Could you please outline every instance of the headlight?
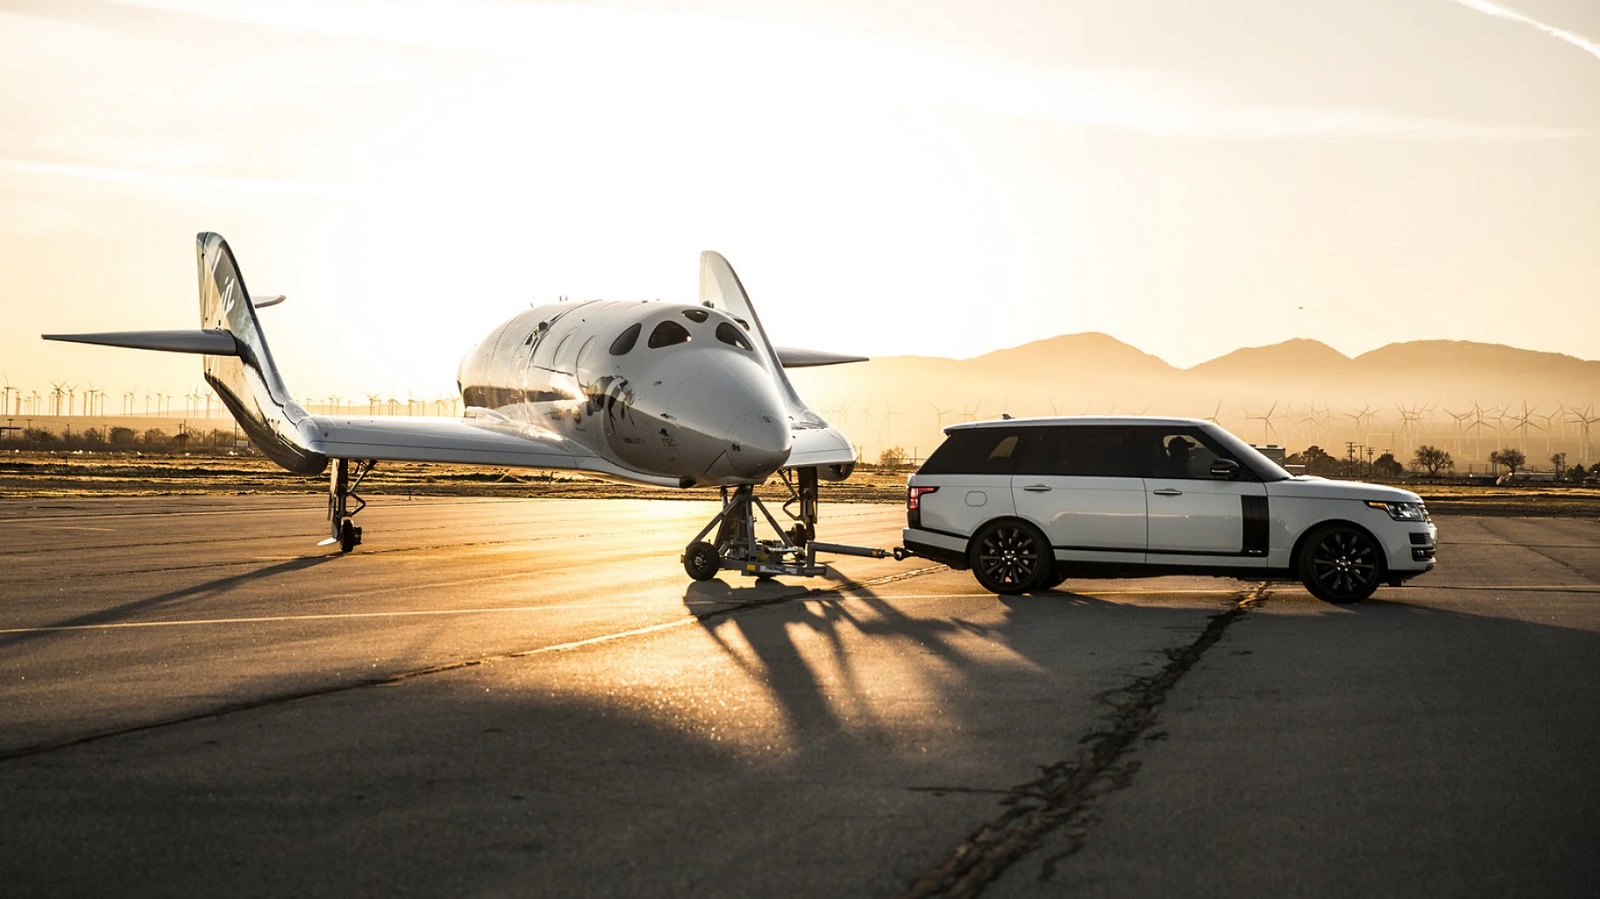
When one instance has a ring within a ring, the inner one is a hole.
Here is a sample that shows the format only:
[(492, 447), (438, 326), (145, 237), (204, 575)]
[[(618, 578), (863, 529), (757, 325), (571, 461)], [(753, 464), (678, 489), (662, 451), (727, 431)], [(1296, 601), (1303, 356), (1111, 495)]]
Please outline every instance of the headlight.
[(1402, 502), (1368, 501), (1365, 504), (1372, 508), (1384, 510), (1393, 519), (1397, 521), (1428, 521), (1428, 516), (1423, 503)]

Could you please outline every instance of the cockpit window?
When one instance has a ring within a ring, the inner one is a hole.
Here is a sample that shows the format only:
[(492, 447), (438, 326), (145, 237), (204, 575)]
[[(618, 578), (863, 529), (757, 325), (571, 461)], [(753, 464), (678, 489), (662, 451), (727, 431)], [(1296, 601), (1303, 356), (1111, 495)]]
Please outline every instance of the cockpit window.
[(642, 329), (642, 323), (635, 323), (622, 332), (611, 345), (609, 351), (613, 356), (621, 356), (627, 354), (634, 347)]
[(708, 318), (708, 312), (703, 309), (690, 309), (682, 311), (682, 315), (686, 318), (697, 323), (704, 323)]
[(652, 332), (647, 343), (648, 347), (654, 349), (687, 342), (691, 340), (691, 335), (683, 326), (674, 321), (668, 320), (659, 323)]
[(716, 327), (715, 334), (720, 341), (748, 351), (754, 351), (751, 343), (739, 329), (730, 323), (722, 322)]

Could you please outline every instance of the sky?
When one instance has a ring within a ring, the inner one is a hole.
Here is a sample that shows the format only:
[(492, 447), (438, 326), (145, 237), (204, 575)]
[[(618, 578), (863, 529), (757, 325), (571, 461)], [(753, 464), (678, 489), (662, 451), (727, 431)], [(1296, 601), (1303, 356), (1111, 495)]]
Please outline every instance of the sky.
[(695, 300), (700, 250), (729, 257), (777, 344), (873, 355), (973, 356), (1059, 334), (1099, 330), (1184, 368), (1239, 348), (1309, 336), (1352, 355), (1405, 339), (1479, 340), (1600, 360), (1600, 4), (1589, 0), (1287, 0), (858, 3), (853, 0), (605, 0), (556, 4), (491, 0), (0, 0), (0, 375), (25, 391), (64, 381), (125, 393), (185, 393), (201, 383), (195, 358), (43, 343), (40, 332), (196, 327), (194, 234), (214, 230), (229, 239), (251, 292), (290, 298), (261, 315), (278, 364), (299, 397), (451, 394), (458, 360), (492, 327), (524, 307), (566, 298)]

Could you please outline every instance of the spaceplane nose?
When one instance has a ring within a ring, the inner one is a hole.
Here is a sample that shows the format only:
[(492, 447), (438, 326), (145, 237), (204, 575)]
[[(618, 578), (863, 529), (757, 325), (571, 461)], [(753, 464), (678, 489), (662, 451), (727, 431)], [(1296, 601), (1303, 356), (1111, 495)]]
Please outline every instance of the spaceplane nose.
[(750, 478), (764, 477), (781, 468), (790, 454), (792, 442), (788, 421), (776, 408), (751, 410), (736, 420), (730, 428), (730, 442), (727, 455), (730, 466), (739, 475)]

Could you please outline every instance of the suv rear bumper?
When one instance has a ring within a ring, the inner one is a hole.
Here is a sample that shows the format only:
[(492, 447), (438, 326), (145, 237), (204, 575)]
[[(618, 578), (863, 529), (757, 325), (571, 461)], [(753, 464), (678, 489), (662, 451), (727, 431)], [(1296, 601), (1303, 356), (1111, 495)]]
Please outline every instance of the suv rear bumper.
[(902, 532), (902, 545), (916, 555), (936, 561), (959, 570), (966, 570), (969, 566), (967, 555), (967, 539), (958, 536), (921, 529), (905, 528)]

